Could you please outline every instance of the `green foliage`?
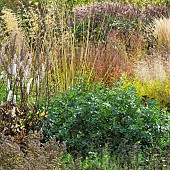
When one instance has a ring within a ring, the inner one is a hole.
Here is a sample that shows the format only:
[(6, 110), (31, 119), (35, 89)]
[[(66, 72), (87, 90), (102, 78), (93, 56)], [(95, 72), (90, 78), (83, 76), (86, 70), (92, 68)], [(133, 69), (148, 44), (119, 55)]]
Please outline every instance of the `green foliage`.
[(6, 91), (7, 93), (6, 85), (2, 79), (0, 77), (0, 93), (1, 91), (0, 100), (0, 104), (4, 101), (6, 101)]
[(77, 169), (82, 170), (86, 169), (91, 170), (100, 170), (98, 169), (107, 170), (127, 170), (148, 169), (146, 170), (153, 169), (160, 169), (167, 170), (168, 166), (170, 162), (170, 158), (168, 157), (169, 151), (168, 151), (164, 154), (158, 152), (158, 151), (150, 155), (150, 157), (144, 157), (139, 148), (135, 148), (135, 147), (130, 151), (128, 157), (121, 154), (120, 155), (114, 154), (113, 154), (108, 150), (108, 146), (99, 153), (94, 152), (90, 152), (88, 157), (84, 158), (80, 157), (74, 159), (72, 155), (68, 153), (65, 154), (62, 160), (62, 170), (73, 170)]
[[(62, 169), (107, 169), (111, 168), (120, 169), (119, 160), (110, 155), (110, 149), (116, 150), (118, 153), (131, 152), (130, 148), (134, 149), (139, 155), (132, 156), (136, 157), (143, 157), (138, 150), (146, 151), (147, 147), (151, 147), (148, 152), (164, 148), (168, 145), (169, 135), (168, 131), (169, 125), (169, 120), (168, 113), (160, 109), (154, 100), (144, 101), (136, 95), (136, 91), (132, 86), (124, 88), (117, 86), (109, 88), (101, 84), (87, 84), (81, 83), (74, 87), (70, 88), (69, 87), (80, 81), (92, 82), (94, 75), (102, 74), (102, 80), (104, 82), (109, 74), (113, 78), (113, 72), (112, 68), (123, 67), (121, 55), (125, 56), (127, 64), (130, 50), (136, 58), (135, 43), (143, 42), (141, 37), (140, 32), (143, 27), (140, 16), (138, 19), (138, 6), (133, 6), (134, 12), (129, 4), (118, 5), (112, 17), (105, 15), (105, 9), (100, 10), (100, 2), (98, 12), (89, 19), (88, 15), (87, 17), (79, 22), (79, 18), (75, 16), (75, 20), (72, 24), (73, 18), (72, 8), (78, 5), (92, 3), (94, 0), (82, 0), (78, 1), (72, 0), (57, 1), (33, 0), (28, 1), (10, 0), (0, 0), (0, 14), (2, 16), (0, 20), (0, 47), (1, 51), (0, 60), (0, 131), (5, 135), (9, 134), (13, 137), (3, 138), (0, 133), (0, 169)], [(48, 116), (44, 123), (44, 131), (46, 139), (51, 139), (54, 134), (60, 141), (67, 141), (68, 150), (75, 154), (90, 155), (84, 159), (74, 160), (68, 153), (63, 160), (66, 165), (62, 164), (60, 160), (62, 154), (58, 153), (58, 146), (53, 138), (48, 144), (41, 143), (36, 137), (31, 138), (26, 136), (20, 141), (19, 145), (15, 143), (17, 135), (23, 132), (27, 134), (30, 129), (35, 130), (40, 129), (48, 109)], [(141, 95), (146, 94), (150, 98), (155, 98), (159, 100), (169, 102), (169, 84), (158, 84), (155, 89), (146, 85), (144, 90)], [(167, 8), (162, 7), (148, 6), (143, 12), (143, 18), (148, 22), (152, 16), (161, 16), (167, 13)], [(112, 47), (107, 51), (105, 47), (99, 45), (94, 49), (89, 40), (93, 40), (107, 44), (108, 37), (112, 39)], [(128, 47), (133, 46), (127, 53), (122, 53), (124, 46)], [(102, 152), (107, 143), (109, 152)], [(136, 87), (138, 92), (143, 89), (142, 85)], [(134, 170), (138, 165), (139, 158), (134, 165)], [(141, 6), (145, 4), (141, 1), (136, 1)], [(76, 40), (77, 37), (82, 40), (79, 44)], [(59, 94), (58, 90), (68, 90)], [(153, 155), (153, 160), (155, 157), (163, 162), (159, 157)], [(116, 51), (123, 54), (117, 56)], [(116, 71), (118, 76), (120, 71), (118, 68)], [(96, 152), (89, 151), (101, 151), (101, 155)], [(84, 16), (81, 9), (80, 16)], [(103, 73), (104, 68), (109, 69)], [(113, 61), (118, 64), (114, 65)], [(54, 146), (54, 150), (50, 148)], [(135, 3), (131, 0), (130, 3)]]
[(143, 148), (147, 147), (152, 147), (156, 145), (160, 147), (165, 147), (168, 143), (169, 137), (168, 127), (169, 129), (169, 120), (168, 113), (159, 109), (158, 105), (153, 101), (148, 101), (145, 107), (140, 97), (137, 97), (135, 89), (131, 86), (122, 89), (120, 86), (109, 88), (101, 84), (92, 84), (90, 85), (82, 83), (55, 97), (49, 108), (47, 119), (45, 120), (43, 128), (46, 139), (50, 139), (51, 136), (55, 135), (58, 141), (67, 141), (68, 149), (72, 151), (76, 150), (85, 154), (89, 151), (93, 150), (100, 150), (107, 142), (110, 148), (117, 150), (124, 142), (128, 145), (133, 145), (137, 143)]

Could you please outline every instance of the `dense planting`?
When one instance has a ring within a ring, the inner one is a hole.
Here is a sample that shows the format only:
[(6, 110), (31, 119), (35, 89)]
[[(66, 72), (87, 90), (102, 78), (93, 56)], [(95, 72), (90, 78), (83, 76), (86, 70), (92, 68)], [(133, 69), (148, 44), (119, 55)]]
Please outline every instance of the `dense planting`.
[[(116, 2), (110, 3), (107, 2), (103, 3), (93, 3), (93, 4), (80, 7), (74, 8), (75, 21), (77, 26), (75, 32), (76, 30), (76, 36), (81, 39), (84, 35), (85, 36), (85, 38), (90, 31), (90, 39), (97, 42), (102, 41), (107, 41), (106, 37), (110, 36), (109, 31), (114, 30), (118, 30), (121, 35), (122, 39), (124, 39), (126, 46), (130, 47), (132, 43), (131, 36), (134, 32), (138, 31), (138, 34), (144, 34), (146, 24), (151, 23), (154, 18), (164, 17), (168, 17), (169, 15), (169, 9), (165, 6), (145, 6), (141, 8), (140, 8), (136, 5), (132, 5), (125, 3), (126, 4)], [(147, 41), (149, 41), (148, 38)]]
[(159, 109), (158, 105), (153, 101), (149, 101), (145, 103), (140, 98), (136, 96), (136, 90), (132, 87), (122, 88), (119, 86), (111, 89), (101, 85), (93, 84), (95, 85), (81, 84), (74, 88), (70, 88), (70, 90), (62, 93), (60, 95), (53, 99), (47, 118), (44, 123), (44, 133), (47, 139), (54, 135), (60, 141), (67, 141), (68, 150), (81, 152), (84, 154), (89, 151), (102, 149), (107, 143), (109, 145), (110, 149), (117, 150), (123, 145), (130, 145), (131, 147), (135, 144), (139, 145), (139, 148), (153, 147), (157, 146), (163, 148), (167, 146), (169, 141), (169, 113)]
[(169, 170), (170, 160), (170, 134), (169, 130), (170, 124), (170, 108), (169, 104), (170, 86), (169, 80), (170, 76), (169, 68), (170, 54), (170, 19), (169, 0), (143, 1), (136, 0), (104, 1), (82, 0), (78, 1), (72, 0), (52, 0), (48, 1), (40, 0), (21, 1), (17, 0), (0, 0), (0, 7), (0, 169), (26, 169), (33, 170), (38, 169), (85, 170), (109, 170), (144, 169), (148, 170), (155, 169)]

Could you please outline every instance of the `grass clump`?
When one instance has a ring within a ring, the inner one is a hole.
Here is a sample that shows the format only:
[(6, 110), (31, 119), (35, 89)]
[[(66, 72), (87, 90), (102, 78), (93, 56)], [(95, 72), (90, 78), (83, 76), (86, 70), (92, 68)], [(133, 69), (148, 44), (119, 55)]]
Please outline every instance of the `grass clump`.
[(170, 25), (170, 18), (162, 18), (158, 19), (155, 19), (153, 23), (153, 28), (154, 26), (153, 31), (154, 31), (153, 34), (157, 42), (157, 47), (158, 51), (161, 51), (165, 53), (165, 52), (169, 54), (170, 52), (170, 29), (169, 31)]

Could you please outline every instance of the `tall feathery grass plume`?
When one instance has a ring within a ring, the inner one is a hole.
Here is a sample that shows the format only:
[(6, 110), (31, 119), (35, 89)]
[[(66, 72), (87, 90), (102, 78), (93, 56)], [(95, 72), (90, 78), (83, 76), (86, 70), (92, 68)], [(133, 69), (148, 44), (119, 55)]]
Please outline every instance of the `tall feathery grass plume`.
[[(30, 88), (32, 81), (34, 72), (36, 72), (36, 68), (34, 68), (32, 63), (34, 62), (33, 58), (33, 54), (30, 51), (29, 46), (26, 40), (24, 33), (21, 28), (19, 16), (16, 14), (11, 10), (7, 9), (3, 9), (1, 19), (1, 23), (2, 21), (4, 28), (3, 27), (4, 32), (2, 36), (2, 32), (1, 34), (3, 41), (0, 42), (0, 74), (4, 76), (1, 79), (0, 84), (6, 86), (7, 100), (13, 102), (13, 99), (16, 98), (17, 102), (21, 102), (22, 105), (23, 103), (28, 96), (30, 92), (31, 86)], [(10, 98), (8, 97), (11, 96)]]
[(3, 9), (2, 12), (3, 15), (1, 17), (3, 20), (5, 24), (7, 32), (8, 31), (9, 32), (18, 31), (19, 27), (18, 29), (18, 23), (16, 15), (14, 14), (12, 10), (8, 9)]
[(170, 18), (165, 18), (166, 17), (162, 18), (159, 18), (154, 20), (153, 25), (153, 34), (156, 39), (157, 45), (157, 47), (159, 51), (168, 52), (169, 54), (170, 50)]
[(4, 8), (2, 11), (2, 16), (0, 16), (0, 22), (1, 26), (0, 31), (0, 47), (1, 47), (6, 44), (10, 42), (9, 41), (13, 40), (15, 41), (14, 46), (22, 46), (25, 38), (25, 36), (20, 26), (20, 24), (19, 17), (10, 9)]

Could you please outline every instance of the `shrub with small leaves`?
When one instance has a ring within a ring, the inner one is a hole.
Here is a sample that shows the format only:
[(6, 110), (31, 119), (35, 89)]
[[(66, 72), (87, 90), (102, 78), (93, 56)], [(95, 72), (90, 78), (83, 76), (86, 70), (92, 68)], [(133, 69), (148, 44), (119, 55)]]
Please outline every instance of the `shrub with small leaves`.
[(152, 147), (156, 145), (162, 148), (168, 145), (168, 141), (170, 136), (169, 131), (169, 119), (168, 114), (165, 110), (160, 110), (155, 101), (149, 101), (145, 104), (143, 103), (141, 98), (137, 97), (135, 89), (131, 86), (122, 89), (120, 85), (115, 87), (109, 88), (104, 85), (98, 84), (90, 84), (82, 83), (55, 97), (49, 108), (47, 119), (45, 120), (43, 128), (46, 139), (50, 139), (54, 134), (58, 141), (67, 141), (67, 146), (70, 151), (77, 151), (85, 154), (89, 151), (94, 150), (99, 150), (107, 143), (112, 150), (117, 150), (123, 141), (128, 145), (133, 145), (137, 143), (142, 147), (140, 148)]

